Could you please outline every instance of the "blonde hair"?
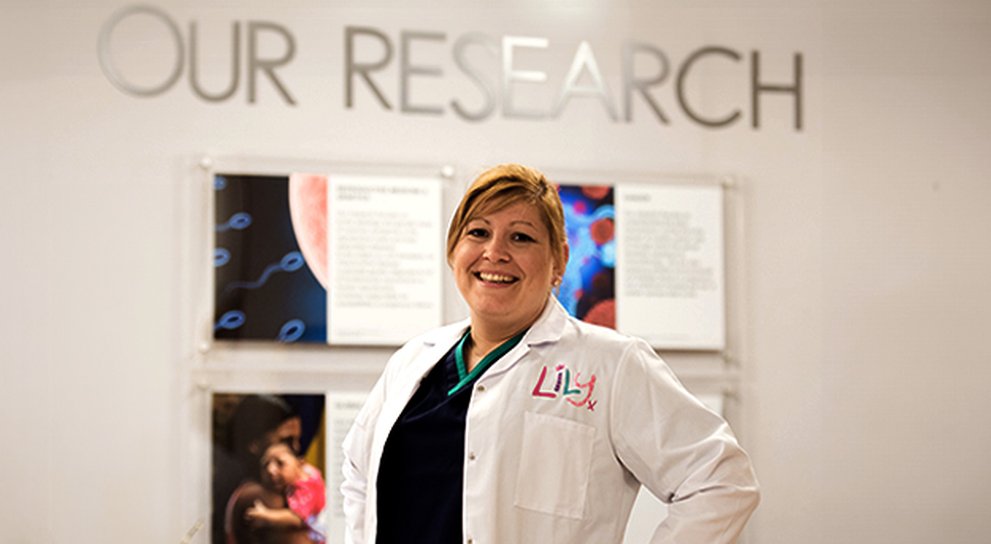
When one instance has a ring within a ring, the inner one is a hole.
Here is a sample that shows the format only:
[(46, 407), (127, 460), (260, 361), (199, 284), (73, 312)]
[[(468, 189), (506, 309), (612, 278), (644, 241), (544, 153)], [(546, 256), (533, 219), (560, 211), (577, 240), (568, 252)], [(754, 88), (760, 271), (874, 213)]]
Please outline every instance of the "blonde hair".
[(524, 202), (534, 206), (548, 230), (550, 246), (559, 267), (559, 273), (563, 273), (565, 265), (565, 249), (567, 241), (563, 209), (557, 188), (549, 182), (543, 174), (537, 170), (520, 164), (502, 164), (486, 170), (476, 178), (466, 191), (451, 220), (447, 236), (447, 257), (449, 261), (469, 222), (485, 214), (499, 211), (519, 202)]

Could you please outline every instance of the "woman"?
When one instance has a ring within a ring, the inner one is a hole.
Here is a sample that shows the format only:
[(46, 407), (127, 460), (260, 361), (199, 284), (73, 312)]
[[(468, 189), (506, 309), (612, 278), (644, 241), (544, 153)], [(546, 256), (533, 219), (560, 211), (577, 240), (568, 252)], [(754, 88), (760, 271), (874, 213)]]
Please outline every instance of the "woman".
[(707, 544), (734, 542), (758, 501), (757, 485), (748, 459), (724, 421), (689, 394), (646, 342), (570, 318), (551, 293), (563, 274), (568, 255), (562, 208), (555, 189), (538, 171), (518, 165), (502, 165), (483, 173), (468, 189), (452, 219), (447, 240), (448, 263), (469, 310), (470, 320), (426, 333), (408, 342), (391, 358), (344, 443), (344, 510), (354, 543), (621, 543), (629, 513), (641, 484), (669, 504), (669, 516), (656, 529), (652, 543)]

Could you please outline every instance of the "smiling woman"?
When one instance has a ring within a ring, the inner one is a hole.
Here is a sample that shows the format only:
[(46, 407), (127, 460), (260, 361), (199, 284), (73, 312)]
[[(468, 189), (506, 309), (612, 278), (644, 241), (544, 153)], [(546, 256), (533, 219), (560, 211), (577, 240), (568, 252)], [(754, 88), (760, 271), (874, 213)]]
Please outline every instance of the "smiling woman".
[(474, 326), (472, 341), (483, 352), (532, 324), (542, 309), (556, 277), (560, 275), (560, 266), (554, 266), (546, 229), (531, 206), (525, 203), (516, 203), (509, 207), (469, 222), (452, 255), (450, 263), (458, 288), (468, 305)]
[(654, 543), (721, 544), (734, 543), (758, 501), (757, 485), (749, 460), (724, 421), (689, 394), (646, 342), (571, 318), (551, 293), (563, 274), (568, 255), (562, 207), (556, 188), (537, 170), (518, 165), (502, 165), (486, 171), (470, 186), (451, 220), (447, 242), (448, 261), (469, 311), (469, 319), (428, 333), (410, 341), (392, 357), (345, 440), (343, 506), (354, 543), (620, 543), (633, 503), (641, 484), (669, 504), (669, 515), (655, 532)]
[(517, 165), (505, 165), (491, 170), (474, 184), (456, 212), (448, 233), (448, 260), (458, 288), (469, 307), (472, 322), (471, 353), (467, 359), (470, 370), (482, 355), (530, 326), (542, 311), (553, 286), (559, 283), (567, 261), (568, 249), (563, 229), (554, 226), (563, 224), (563, 211), (555, 189), (536, 171)]

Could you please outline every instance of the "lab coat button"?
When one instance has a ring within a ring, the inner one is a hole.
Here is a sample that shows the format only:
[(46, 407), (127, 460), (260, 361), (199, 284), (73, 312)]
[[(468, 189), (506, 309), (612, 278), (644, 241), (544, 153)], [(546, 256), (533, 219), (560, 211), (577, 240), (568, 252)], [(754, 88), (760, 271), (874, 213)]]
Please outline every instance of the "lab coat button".
[(469, 453), (468, 457), (470, 461), (472, 461), (476, 460), (476, 456), (475, 452), (469, 452)]
[(487, 389), (486, 388), (484, 385), (480, 384), (477, 387), (477, 391), (482, 392), (483, 392)]
[(474, 542), (472, 538), (468, 538), (466, 542), (468, 543), (466, 544), (473, 544)]

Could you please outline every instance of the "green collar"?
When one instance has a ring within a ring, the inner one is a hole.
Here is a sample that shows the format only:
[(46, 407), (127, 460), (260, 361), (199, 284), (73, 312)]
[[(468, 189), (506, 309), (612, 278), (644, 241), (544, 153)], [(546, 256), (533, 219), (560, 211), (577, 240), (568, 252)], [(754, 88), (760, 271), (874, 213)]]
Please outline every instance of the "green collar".
[(476, 366), (469, 374), (466, 369), (464, 353), (464, 349), (466, 342), (470, 335), (470, 326), (464, 334), (455, 349), (455, 358), (460, 382), (448, 391), (448, 396), (453, 395), (466, 385), (472, 381), (494, 362), (500, 358), (514, 347), (522, 340), (528, 329), (511, 338), (498, 346), (487, 354)]

